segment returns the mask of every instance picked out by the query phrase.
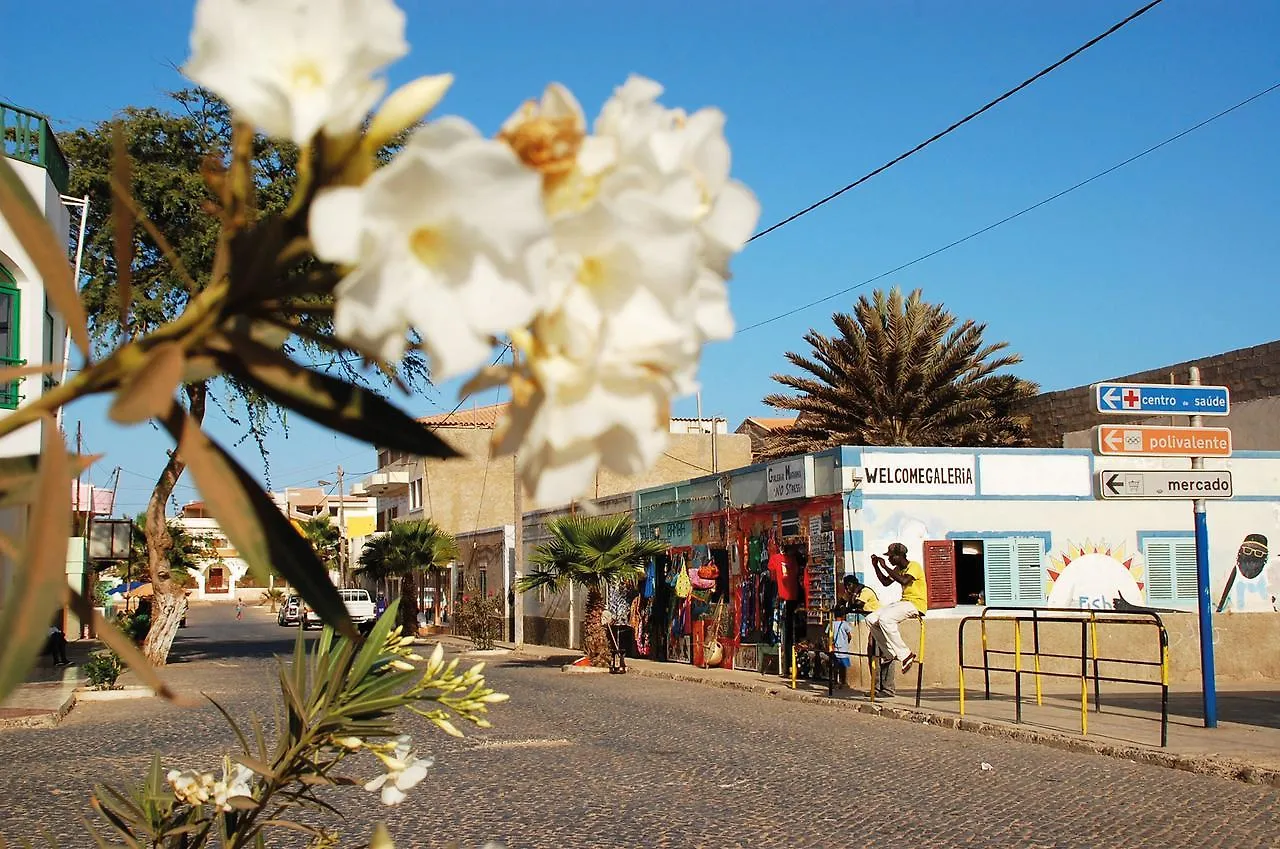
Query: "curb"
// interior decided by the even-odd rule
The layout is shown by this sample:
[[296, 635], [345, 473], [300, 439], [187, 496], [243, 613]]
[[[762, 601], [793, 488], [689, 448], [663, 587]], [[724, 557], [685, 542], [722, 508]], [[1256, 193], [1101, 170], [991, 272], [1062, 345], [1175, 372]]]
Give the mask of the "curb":
[[14, 711], [25, 715], [5, 717], [0, 714], [0, 730], [15, 729], [44, 729], [56, 727], [60, 722], [73, 708], [77, 702], [77, 697], [73, 692], [55, 711], [44, 710], [34, 711]]
[[[814, 694], [793, 691], [784, 685], [709, 679], [679, 672], [628, 665], [628, 674], [761, 694], [788, 700], [819, 704], [868, 715], [978, 734], [986, 737], [1040, 745], [1074, 753], [1092, 754], [1252, 784], [1280, 787], [1280, 770], [1262, 767], [1231, 758], [1208, 755], [1182, 755], [1135, 745], [1098, 742], [1055, 732], [1035, 730], [1011, 724], [977, 719], [913, 708], [901, 708], [866, 702], [851, 702]], [[515, 648], [514, 656], [546, 660], [540, 655]]]

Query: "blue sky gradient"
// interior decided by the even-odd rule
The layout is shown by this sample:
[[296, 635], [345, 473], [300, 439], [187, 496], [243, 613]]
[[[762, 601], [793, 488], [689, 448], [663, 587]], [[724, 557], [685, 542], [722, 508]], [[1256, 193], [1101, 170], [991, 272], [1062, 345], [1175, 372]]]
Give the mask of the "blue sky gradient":
[[[463, 115], [489, 133], [520, 103], [554, 79], [570, 86], [590, 113], [633, 71], [662, 81], [667, 105], [721, 107], [727, 114], [736, 175], [755, 190], [763, 205], [762, 226], [779, 220], [904, 151], [1094, 36], [1141, 5], [1137, 0], [822, 2], [651, 2], [635, 5], [559, 0], [533, 4], [474, 0], [450, 3], [405, 2], [413, 53], [390, 70], [393, 86], [423, 73], [453, 72], [458, 78], [440, 113]], [[1026, 359], [1019, 373], [1053, 390], [1277, 338], [1280, 170], [1275, 157], [1280, 93], [1276, 92], [1058, 201], [875, 284], [923, 288], [926, 296], [981, 322]], [[969, 125], [845, 196], [750, 245], [736, 262], [731, 301], [740, 326], [750, 325], [887, 271], [1058, 192], [1280, 81], [1280, 4], [1255, 0], [1214, 3], [1168, 0], [1136, 22]], [[62, 129], [104, 120], [125, 104], [163, 104], [165, 91], [179, 87], [192, 8], [174, 0], [63, 3], [55, 20], [36, 4], [0, 0], [7, 35], [0, 97], [49, 114]], [[829, 328], [831, 311], [849, 309], [857, 291], [708, 348], [702, 369], [704, 411], [731, 419], [769, 412], [759, 401], [808, 327]], [[151, 429], [118, 430], [105, 422], [105, 404], [91, 399], [68, 410], [68, 430], [81, 420], [88, 448], [109, 453], [94, 471], [95, 483], [122, 466], [120, 506], [132, 512], [142, 506], [169, 442]], [[287, 435], [272, 439], [271, 484], [312, 484], [342, 462], [350, 474], [372, 469], [373, 451], [295, 420]], [[448, 410], [458, 398], [454, 385], [402, 402], [418, 415]], [[237, 454], [256, 474], [264, 471], [252, 444], [243, 444]], [[236, 440], [235, 428], [215, 423], [212, 431], [226, 444]], [[676, 410], [691, 415], [688, 398]]]

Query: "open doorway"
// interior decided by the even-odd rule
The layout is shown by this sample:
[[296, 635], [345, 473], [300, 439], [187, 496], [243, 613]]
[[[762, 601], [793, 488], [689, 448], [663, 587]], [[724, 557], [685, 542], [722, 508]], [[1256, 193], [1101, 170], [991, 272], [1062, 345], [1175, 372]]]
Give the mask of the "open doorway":
[[957, 603], [961, 605], [976, 605], [985, 604], [985, 580], [984, 549], [982, 540], [958, 540], [954, 542], [955, 550], [956, 586]]

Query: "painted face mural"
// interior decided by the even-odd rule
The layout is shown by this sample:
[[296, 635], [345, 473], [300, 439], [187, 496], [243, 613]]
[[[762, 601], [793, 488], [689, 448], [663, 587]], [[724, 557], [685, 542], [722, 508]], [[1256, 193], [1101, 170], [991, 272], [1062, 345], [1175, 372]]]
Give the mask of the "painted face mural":
[[1053, 607], [1105, 610], [1112, 609], [1116, 598], [1120, 597], [1132, 604], [1140, 606], [1145, 604], [1141, 581], [1142, 566], [1125, 554], [1123, 545], [1113, 548], [1106, 543], [1086, 543], [1082, 546], [1069, 545], [1061, 554], [1054, 554], [1050, 559], [1049, 577], [1053, 582], [1049, 591], [1047, 605]]
[[[1260, 595], [1264, 597], [1263, 606], [1277, 611], [1277, 583], [1280, 579], [1276, 574], [1278, 570], [1272, 569], [1268, 578], [1261, 578], [1270, 560], [1267, 536], [1259, 533], [1251, 533], [1244, 538], [1238, 550], [1235, 565], [1230, 572], [1216, 608], [1221, 614], [1229, 605], [1240, 611], [1251, 607], [1249, 596]], [[1232, 592], [1235, 588], [1234, 599]]]

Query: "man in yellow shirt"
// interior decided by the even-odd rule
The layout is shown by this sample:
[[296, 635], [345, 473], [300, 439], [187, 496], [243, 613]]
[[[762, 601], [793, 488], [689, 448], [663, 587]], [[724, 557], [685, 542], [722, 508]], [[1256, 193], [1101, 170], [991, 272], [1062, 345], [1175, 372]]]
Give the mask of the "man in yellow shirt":
[[906, 619], [923, 617], [927, 608], [927, 586], [923, 568], [918, 562], [909, 560], [906, 546], [901, 543], [892, 543], [884, 554], [888, 561], [888, 568], [884, 559], [876, 555], [871, 556], [872, 564], [881, 583], [887, 586], [894, 582], [902, 585], [902, 600], [883, 606], [866, 617], [874, 638], [881, 649], [900, 661], [902, 670], [905, 674], [917, 660], [916, 654], [909, 649], [901, 635], [899, 625]]

